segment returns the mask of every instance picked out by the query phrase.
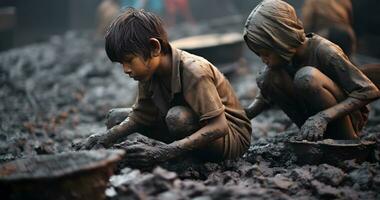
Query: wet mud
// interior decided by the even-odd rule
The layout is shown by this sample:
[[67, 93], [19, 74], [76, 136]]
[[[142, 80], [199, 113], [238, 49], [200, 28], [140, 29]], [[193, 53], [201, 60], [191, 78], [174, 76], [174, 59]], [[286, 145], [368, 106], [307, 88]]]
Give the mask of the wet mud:
[[[94, 132], [105, 129], [104, 121], [108, 111], [112, 108], [129, 107], [134, 103], [137, 83], [124, 76], [120, 65], [110, 63], [106, 56], [101, 43], [96, 42], [90, 34], [71, 32], [64, 35], [52, 37], [50, 41], [7, 51], [0, 54], [0, 163], [33, 155], [52, 154], [73, 151], [72, 143], [77, 143]], [[296, 136], [298, 130], [280, 110], [273, 108], [252, 120], [253, 129], [252, 144], [247, 153], [241, 159], [216, 163], [205, 163], [194, 158], [179, 159], [148, 169], [138, 169], [130, 168], [127, 163], [119, 164], [116, 174], [111, 177], [106, 192], [107, 199], [253, 199], [379, 199], [380, 181], [380, 124], [380, 106], [378, 101], [371, 105], [371, 113], [367, 127], [363, 132], [362, 139], [376, 141], [372, 157], [359, 162], [352, 160], [347, 160], [336, 163], [322, 163], [300, 164], [299, 159], [288, 142], [290, 138]], [[254, 74], [260, 65], [254, 62], [248, 61], [249, 68], [238, 72], [230, 78], [233, 86], [243, 105], [247, 106], [254, 97], [257, 91]], [[150, 143], [149, 139], [138, 139]]]

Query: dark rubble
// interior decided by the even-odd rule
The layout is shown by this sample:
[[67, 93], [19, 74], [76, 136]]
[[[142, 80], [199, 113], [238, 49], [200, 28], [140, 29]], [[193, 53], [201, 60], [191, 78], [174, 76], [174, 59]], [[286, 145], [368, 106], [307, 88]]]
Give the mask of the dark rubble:
[[[52, 154], [72, 150], [72, 145], [91, 134], [105, 128], [103, 121], [108, 110], [115, 107], [131, 107], [136, 95], [136, 83], [123, 75], [122, 70], [117, 64], [113, 64], [107, 59], [101, 42], [86, 33], [69, 32], [62, 36], [54, 36], [49, 41], [11, 50], [0, 54], [0, 162], [38, 154]], [[286, 142], [298, 130], [281, 112], [273, 108], [252, 121], [253, 127], [252, 146], [242, 159], [217, 163], [205, 163], [195, 160], [175, 160], [150, 169], [140, 170], [120, 165], [116, 174], [112, 176], [106, 194], [109, 199], [196, 199], [200, 200], [217, 199], [339, 199], [380, 199], [380, 183], [379, 146], [377, 146], [377, 161], [357, 163], [353, 160], [348, 160], [335, 166], [324, 164], [299, 166], [295, 163], [296, 158]], [[257, 62], [248, 59], [248, 68], [241, 70], [231, 77], [231, 81], [244, 106], [255, 96], [257, 90], [254, 73], [259, 69]], [[375, 140], [380, 146], [380, 126], [378, 122], [380, 115], [379, 102], [370, 105], [373, 111], [363, 137]]]

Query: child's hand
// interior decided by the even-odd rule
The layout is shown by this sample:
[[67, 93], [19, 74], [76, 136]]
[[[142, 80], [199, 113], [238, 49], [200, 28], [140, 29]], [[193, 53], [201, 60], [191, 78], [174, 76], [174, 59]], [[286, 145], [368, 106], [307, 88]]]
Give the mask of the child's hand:
[[125, 142], [115, 146], [115, 147], [124, 149], [126, 152], [125, 159], [129, 164], [129, 165], [137, 167], [146, 167], [154, 165], [159, 163], [164, 162], [171, 158], [171, 155], [173, 155], [173, 152], [169, 149], [171, 149], [168, 145], [162, 144], [164, 145], [151, 146], [143, 143], [137, 142]]
[[89, 136], [76, 150], [86, 150], [95, 149], [104, 148], [102, 144], [101, 145], [101, 140], [104, 138], [105, 134], [106, 133], [97, 133]]
[[301, 128], [300, 133], [301, 139], [305, 139], [311, 141], [315, 141], [323, 139], [323, 135], [326, 129], [328, 123], [326, 119], [319, 113], [315, 115], [308, 118], [305, 122]]

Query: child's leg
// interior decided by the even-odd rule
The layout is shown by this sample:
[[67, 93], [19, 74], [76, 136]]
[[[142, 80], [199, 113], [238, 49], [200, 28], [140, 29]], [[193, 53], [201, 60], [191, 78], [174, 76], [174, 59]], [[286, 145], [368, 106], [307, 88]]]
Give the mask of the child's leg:
[[199, 120], [195, 113], [189, 108], [184, 106], [175, 106], [170, 109], [167, 114], [165, 120], [169, 131], [173, 138], [174, 139], [176, 140], [184, 138], [190, 135], [200, 128]]
[[259, 88], [260, 86], [261, 93], [265, 96], [270, 97], [270, 100], [276, 105], [280, 107], [295, 124], [300, 128], [308, 117], [305, 111], [305, 107], [300, 99], [295, 92], [294, 84], [292, 78], [285, 70], [281, 69], [271, 69], [267, 68], [267, 70], [260, 74], [257, 80]]
[[[304, 67], [298, 70], [294, 78], [294, 84], [297, 91], [307, 106], [308, 115], [311, 116], [321, 111], [331, 107], [335, 105], [346, 98], [346, 96], [342, 90], [328, 77], [317, 69], [313, 67]], [[329, 124], [325, 133], [324, 138], [343, 139], [354, 139], [358, 137], [353, 127], [352, 122], [349, 116], [346, 116], [342, 118], [334, 121]]]

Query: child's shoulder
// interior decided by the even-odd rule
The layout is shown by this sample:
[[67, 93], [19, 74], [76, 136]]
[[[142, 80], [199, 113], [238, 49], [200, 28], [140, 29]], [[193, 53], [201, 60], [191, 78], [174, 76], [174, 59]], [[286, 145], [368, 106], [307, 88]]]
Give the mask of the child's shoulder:
[[187, 75], [188, 76], [192, 76], [195, 78], [201, 78], [205, 76], [209, 76], [215, 73], [216, 68], [207, 60], [203, 57], [192, 54], [185, 51], [181, 51], [180, 57], [180, 61], [183, 69], [183, 73]]
[[341, 56], [344, 54], [343, 50], [337, 45], [325, 38], [316, 34], [312, 33], [307, 35], [311, 41], [311, 45], [313, 50], [316, 55], [320, 57], [322, 56], [324, 57]]

